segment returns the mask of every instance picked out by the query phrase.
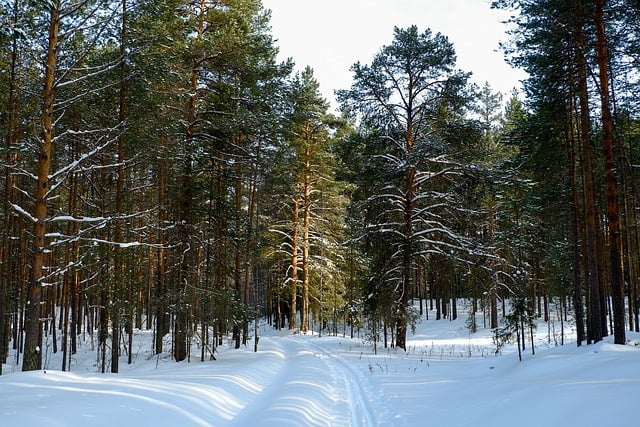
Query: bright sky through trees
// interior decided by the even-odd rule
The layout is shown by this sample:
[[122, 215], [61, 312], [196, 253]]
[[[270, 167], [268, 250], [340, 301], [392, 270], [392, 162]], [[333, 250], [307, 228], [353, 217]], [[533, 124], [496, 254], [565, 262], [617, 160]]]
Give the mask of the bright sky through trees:
[[493, 88], [508, 95], [513, 87], [520, 87], [519, 81], [525, 77], [524, 71], [512, 69], [504, 60], [498, 42], [507, 40], [505, 33], [506, 25], [500, 22], [501, 13], [490, 8], [491, 0], [263, 0], [264, 8], [272, 10], [272, 32], [277, 41], [282, 59], [292, 57], [299, 69], [303, 69], [307, 64], [313, 68], [324, 95], [335, 106], [334, 90], [349, 88], [353, 77], [349, 70], [354, 61], [369, 63], [376, 52], [393, 39], [393, 26], [406, 27], [416, 24], [421, 31], [428, 27], [447, 36], [454, 45], [458, 56], [458, 68], [473, 72], [472, 81], [481, 86], [488, 80]]

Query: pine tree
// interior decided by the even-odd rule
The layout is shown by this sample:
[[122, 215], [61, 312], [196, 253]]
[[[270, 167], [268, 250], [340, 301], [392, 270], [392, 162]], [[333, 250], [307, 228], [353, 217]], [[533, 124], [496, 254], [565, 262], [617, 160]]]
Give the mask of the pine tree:
[[405, 349], [407, 329], [412, 317], [409, 299], [418, 260], [430, 253], [438, 254], [466, 246], [469, 240], [454, 231], [454, 223], [444, 219], [455, 211], [454, 192], [441, 191], [445, 182], [452, 184], [462, 173], [462, 165], [449, 158], [454, 146], [460, 143], [459, 134], [465, 130], [462, 111], [467, 101], [465, 87], [468, 75], [455, 70], [455, 50], [444, 35], [426, 30], [421, 34], [415, 26], [405, 29], [395, 28], [393, 43], [382, 48], [369, 65], [353, 64], [354, 81], [350, 90], [339, 91], [339, 96], [344, 110], [358, 117], [364, 132], [368, 133], [379, 151], [370, 161], [385, 164], [388, 181], [376, 181], [376, 191], [368, 198], [369, 210], [376, 206], [377, 217], [370, 225], [371, 230], [381, 235], [392, 249], [389, 258], [391, 265], [381, 265], [379, 283], [392, 289], [390, 305], [397, 334], [397, 346]]
[[54, 103], [55, 99], [55, 81], [61, 6], [59, 0], [51, 4], [50, 10], [48, 44], [45, 61], [42, 115], [42, 134], [39, 146], [38, 168], [33, 219], [34, 223], [31, 268], [29, 279], [28, 300], [26, 309], [25, 326], [25, 341], [23, 365], [23, 371], [40, 369], [42, 361], [41, 314], [42, 288], [43, 271], [47, 212], [47, 194], [49, 190], [49, 171], [51, 163]]
[[604, 0], [595, 0], [595, 23], [597, 39], [597, 59], [599, 71], [600, 92], [602, 115], [602, 127], [604, 156], [606, 179], [607, 212], [609, 239], [609, 258], [614, 324], [614, 343], [626, 345], [625, 328], [625, 308], [621, 250], [622, 242], [619, 216], [620, 212], [617, 185], [617, 163], [614, 155], [613, 138], [614, 126], [610, 103], [608, 59], [604, 11]]

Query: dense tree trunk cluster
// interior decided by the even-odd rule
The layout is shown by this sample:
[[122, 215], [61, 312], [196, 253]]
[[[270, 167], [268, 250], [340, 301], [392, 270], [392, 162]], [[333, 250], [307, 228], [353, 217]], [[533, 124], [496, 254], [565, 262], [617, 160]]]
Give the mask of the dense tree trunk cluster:
[[545, 220], [549, 233], [544, 242], [559, 249], [565, 244], [566, 250], [562, 260], [547, 259], [544, 264], [571, 265], [571, 275], [561, 274], [558, 268], [551, 269], [557, 276], [543, 275], [544, 283], [573, 296], [579, 345], [584, 341], [595, 342], [612, 332], [616, 343], [625, 344], [625, 329], [638, 330], [638, 233], [636, 219], [637, 194], [635, 190], [636, 174], [633, 160], [637, 153], [637, 95], [638, 86], [636, 57], [638, 53], [637, 27], [638, 9], [634, 2], [618, 1], [496, 1], [494, 7], [512, 10], [512, 39], [508, 51], [514, 64], [522, 67], [531, 75], [524, 85], [530, 114], [521, 123], [519, 132], [522, 164], [520, 170], [533, 176], [539, 188], [533, 195], [539, 198], [541, 214], [554, 211], [556, 220]]

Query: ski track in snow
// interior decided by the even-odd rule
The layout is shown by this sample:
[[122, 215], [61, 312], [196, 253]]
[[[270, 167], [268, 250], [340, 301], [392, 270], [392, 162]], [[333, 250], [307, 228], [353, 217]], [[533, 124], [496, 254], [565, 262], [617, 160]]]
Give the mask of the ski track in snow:
[[351, 420], [351, 426], [370, 426], [389, 425], [392, 419], [399, 420], [393, 414], [386, 402], [387, 402], [381, 390], [374, 386], [358, 367], [355, 367], [344, 359], [344, 355], [331, 353], [327, 350], [316, 343], [309, 340], [305, 343], [320, 353], [327, 361], [333, 375], [343, 383], [347, 393], [347, 402], [350, 408]]
[[302, 426], [350, 426], [354, 427], [383, 425], [387, 419], [384, 402], [374, 390], [363, 374], [341, 359], [339, 355], [333, 354], [311, 341], [317, 337], [301, 337], [285, 337], [275, 340], [265, 338], [263, 345], [276, 348], [286, 356], [286, 361], [279, 371], [262, 391], [259, 399], [247, 405], [233, 421], [233, 425], [249, 425], [251, 421], [260, 420], [260, 426], [285, 426], [289, 425]]
[[327, 419], [331, 419], [333, 413], [331, 409], [333, 400], [332, 391], [325, 382], [323, 370], [319, 369], [315, 360], [309, 360], [310, 355], [301, 344], [283, 346], [278, 339], [274, 340], [264, 337], [261, 343], [262, 348], [273, 348], [274, 352], [282, 356], [284, 360], [267, 382], [257, 398], [245, 406], [241, 412], [234, 417], [232, 425], [249, 425], [254, 424], [259, 420], [259, 426], [327, 425]]
[[314, 349], [327, 367], [331, 373], [336, 389], [345, 393], [338, 393], [338, 395], [343, 395], [343, 401], [348, 407], [348, 415], [352, 426], [372, 426], [379, 425], [374, 414], [375, 412], [370, 402], [371, 398], [369, 388], [365, 387], [365, 383], [355, 370], [334, 355], [307, 339], [306, 345]]
[[340, 378], [340, 382], [342, 382], [346, 391], [346, 400], [349, 405], [351, 424], [353, 426], [372, 426], [379, 425], [374, 416], [374, 412], [369, 397], [370, 393], [365, 388], [360, 378], [354, 374], [354, 370], [350, 368], [333, 355], [329, 355], [325, 353], [324, 357], [331, 371], [334, 378]]

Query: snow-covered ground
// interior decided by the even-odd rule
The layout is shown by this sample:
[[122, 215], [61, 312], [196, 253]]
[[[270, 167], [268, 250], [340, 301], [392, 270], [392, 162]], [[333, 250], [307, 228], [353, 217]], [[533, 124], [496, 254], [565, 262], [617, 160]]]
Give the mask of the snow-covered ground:
[[44, 371], [21, 373], [11, 364], [4, 365], [0, 383], [0, 427], [173, 426], [426, 426], [640, 426], [640, 335], [628, 333], [629, 344], [625, 346], [612, 345], [609, 339], [597, 344], [577, 348], [574, 342], [559, 347], [544, 323], [537, 330], [535, 355], [527, 348], [520, 363], [513, 347], [506, 348], [496, 357], [489, 330], [469, 334], [463, 317], [458, 320], [423, 320], [410, 338], [407, 352], [381, 348], [374, 355], [372, 344], [364, 340], [339, 337], [278, 333], [265, 324], [260, 330], [259, 353], [253, 353], [253, 343], [245, 349], [233, 350], [221, 347], [216, 361], [175, 363], [166, 357], [150, 356], [151, 335], [141, 331], [135, 339], [140, 343], [132, 366], [123, 358], [120, 374], [100, 374], [95, 364], [96, 354], [87, 346], [73, 358], [72, 372], [59, 372], [59, 355], [52, 355]]

